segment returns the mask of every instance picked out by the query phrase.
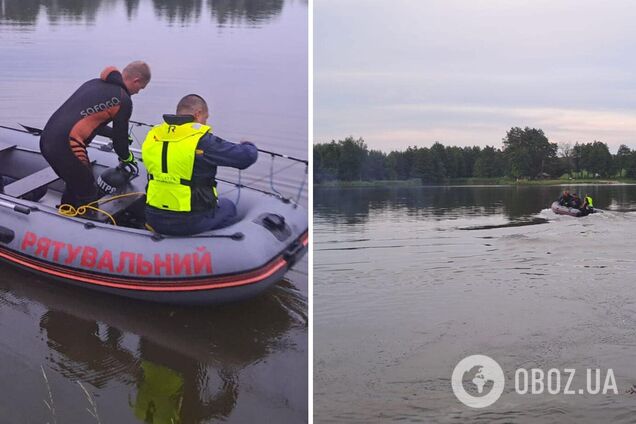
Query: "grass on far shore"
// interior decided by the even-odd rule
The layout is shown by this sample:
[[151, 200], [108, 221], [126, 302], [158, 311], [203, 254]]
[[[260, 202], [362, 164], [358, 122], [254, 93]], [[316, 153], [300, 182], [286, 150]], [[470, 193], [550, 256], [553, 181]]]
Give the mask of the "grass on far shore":
[[368, 187], [386, 188], [387, 187], [415, 187], [435, 185], [546, 185], [600, 184], [598, 185], [611, 184], [636, 184], [636, 179], [620, 178], [571, 178], [549, 179], [515, 179], [507, 177], [499, 178], [470, 178], [450, 179], [437, 183], [422, 183], [420, 179], [398, 180], [351, 181], [326, 181], [314, 184], [314, 187], [327, 188]]

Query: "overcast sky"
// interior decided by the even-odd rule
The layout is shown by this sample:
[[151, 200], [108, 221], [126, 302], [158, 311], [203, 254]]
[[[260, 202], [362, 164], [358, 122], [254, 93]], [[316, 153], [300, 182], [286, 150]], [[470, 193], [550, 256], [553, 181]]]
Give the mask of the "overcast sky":
[[636, 149], [636, 1], [528, 0], [314, 0], [314, 7], [314, 120], [315, 143], [348, 137], [363, 137], [371, 149], [403, 150], [409, 145], [430, 146], [437, 140], [446, 145], [493, 145], [499, 148], [507, 130], [514, 126], [542, 128], [551, 142], [588, 142], [599, 140], [607, 143], [614, 153], [621, 143]]

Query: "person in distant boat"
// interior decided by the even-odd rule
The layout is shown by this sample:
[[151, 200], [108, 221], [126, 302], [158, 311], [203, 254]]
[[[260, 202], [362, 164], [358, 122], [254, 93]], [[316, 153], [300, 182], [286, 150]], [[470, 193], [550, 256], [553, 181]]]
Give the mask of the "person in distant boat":
[[156, 232], [169, 235], [191, 235], [229, 225], [236, 220], [236, 207], [231, 200], [218, 197], [215, 178], [218, 166], [226, 166], [240, 169], [246, 169], [256, 161], [258, 153], [256, 146], [250, 142], [244, 141], [238, 144], [227, 141], [213, 134], [210, 126], [206, 125], [209, 115], [207, 102], [200, 96], [193, 93], [180, 99], [176, 109], [176, 115], [163, 115], [164, 122], [152, 128], [148, 134], [142, 147], [142, 159], [148, 172], [148, 181], [145, 213], [148, 227]]
[[[121, 163], [136, 169], [136, 161], [129, 149], [129, 139], [128, 130], [132, 107], [131, 97], [147, 86], [151, 77], [150, 68], [144, 61], [134, 61], [126, 66], [121, 73], [114, 67], [106, 67], [98, 78], [90, 80], [79, 87], [49, 119], [41, 135], [40, 150], [57, 175], [65, 181], [66, 187], [62, 197], [62, 204], [68, 204], [76, 207], [92, 202], [99, 197], [87, 150], [89, 144], [96, 135], [112, 138], [114, 149]], [[112, 121], [112, 128], [106, 125]]]
[[593, 204], [593, 200], [590, 195], [586, 193], [584, 199], [582, 208], [581, 208], [584, 212], [588, 212], [588, 213], [592, 212], [594, 208]]
[[582, 201], [578, 194], [577, 193], [573, 193], [572, 195], [572, 199], [570, 203], [570, 207], [578, 209], [581, 209], [582, 207]]
[[573, 192], [571, 196], [570, 205], [568, 205], [572, 208], [579, 209], [581, 209], [581, 206], [583, 206], [583, 201], [582, 203], [581, 199], [578, 194], [574, 193]]
[[573, 199], [568, 190], [564, 190], [562, 194], [558, 199], [559, 205], [569, 207]]

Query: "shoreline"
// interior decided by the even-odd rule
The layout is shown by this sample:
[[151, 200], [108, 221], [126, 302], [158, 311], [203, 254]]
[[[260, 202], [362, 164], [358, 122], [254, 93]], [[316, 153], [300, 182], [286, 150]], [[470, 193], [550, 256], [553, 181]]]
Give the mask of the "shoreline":
[[636, 185], [636, 179], [628, 179], [624, 178], [620, 179], [572, 179], [568, 180], [558, 179], [534, 180], [521, 180], [517, 181], [509, 178], [463, 178], [461, 179], [453, 179], [438, 183], [422, 183], [419, 179], [403, 180], [385, 180], [363, 181], [342, 181], [336, 180], [319, 183], [314, 183], [314, 188], [401, 188], [406, 187], [410, 188], [440, 186], [566, 186], [589, 185]]

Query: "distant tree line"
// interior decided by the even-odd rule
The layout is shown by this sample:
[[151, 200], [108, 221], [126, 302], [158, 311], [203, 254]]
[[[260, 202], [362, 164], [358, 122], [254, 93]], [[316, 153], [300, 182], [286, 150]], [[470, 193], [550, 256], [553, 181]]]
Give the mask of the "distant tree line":
[[410, 147], [403, 151], [393, 151], [388, 154], [377, 150], [369, 150], [362, 138], [356, 139], [352, 137], [328, 143], [315, 144], [313, 148], [314, 162], [314, 180], [318, 183], [333, 180], [347, 181], [362, 180], [398, 180], [419, 179], [425, 183], [439, 183], [450, 179], [508, 177], [519, 179], [557, 178], [566, 175], [581, 177], [621, 177], [636, 178], [636, 150], [632, 151], [626, 145], [621, 145], [616, 154], [612, 155], [604, 142], [596, 141], [590, 143], [562, 144], [551, 143], [541, 129], [513, 127], [509, 130], [503, 140], [503, 148], [473, 146], [469, 147], [445, 146], [438, 142], [429, 147]]

